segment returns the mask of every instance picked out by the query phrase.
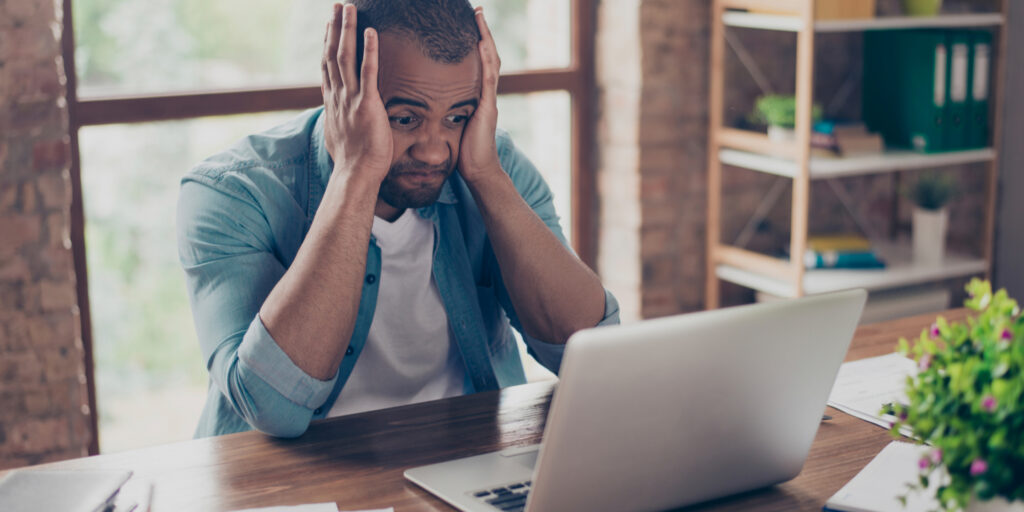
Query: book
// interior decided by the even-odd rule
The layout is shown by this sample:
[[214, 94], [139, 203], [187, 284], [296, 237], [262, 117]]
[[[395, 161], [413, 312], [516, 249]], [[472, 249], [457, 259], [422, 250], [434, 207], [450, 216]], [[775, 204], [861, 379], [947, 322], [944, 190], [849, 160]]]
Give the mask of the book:
[[837, 135], [837, 144], [840, 154], [845, 157], [854, 156], [859, 156], [869, 154], [877, 154], [883, 152], [885, 148], [883, 139], [880, 135], [876, 134], [867, 133], [858, 135]]
[[838, 234], [811, 235], [807, 238], [807, 249], [815, 251], [867, 251], [871, 250], [872, 246], [871, 242], [865, 237], [857, 234]]
[[811, 147], [829, 150], [842, 157], [881, 153], [884, 149], [884, 142], [881, 135], [869, 131], [865, 123], [861, 122], [842, 122], [825, 120], [815, 123], [811, 138]]
[[885, 268], [885, 262], [880, 259], [873, 251], [822, 251], [806, 250], [804, 258], [804, 263], [806, 268], [810, 269], [833, 268], [851, 268], [874, 269]]

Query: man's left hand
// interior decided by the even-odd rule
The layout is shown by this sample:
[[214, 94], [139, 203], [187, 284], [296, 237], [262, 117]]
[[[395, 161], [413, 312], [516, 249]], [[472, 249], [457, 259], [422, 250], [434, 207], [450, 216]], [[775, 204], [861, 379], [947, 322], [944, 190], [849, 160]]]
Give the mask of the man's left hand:
[[478, 47], [481, 60], [481, 94], [478, 106], [468, 123], [462, 136], [458, 165], [459, 171], [464, 179], [471, 183], [501, 170], [495, 139], [498, 112], [496, 103], [498, 82], [500, 73], [500, 61], [494, 41], [484, 18], [482, 8], [477, 7], [475, 15], [481, 37]]

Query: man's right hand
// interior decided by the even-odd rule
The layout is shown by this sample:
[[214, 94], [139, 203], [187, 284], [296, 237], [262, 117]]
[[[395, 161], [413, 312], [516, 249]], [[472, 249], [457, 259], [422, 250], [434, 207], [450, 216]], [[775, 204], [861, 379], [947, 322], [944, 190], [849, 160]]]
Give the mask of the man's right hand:
[[357, 28], [355, 6], [335, 4], [332, 18], [328, 25], [322, 62], [322, 87], [325, 109], [325, 145], [334, 162], [334, 171], [373, 180], [378, 185], [385, 177], [390, 167], [393, 154], [393, 142], [387, 115], [377, 85], [379, 58], [379, 43], [377, 31], [368, 28], [364, 35], [364, 53], [360, 74], [356, 74]]

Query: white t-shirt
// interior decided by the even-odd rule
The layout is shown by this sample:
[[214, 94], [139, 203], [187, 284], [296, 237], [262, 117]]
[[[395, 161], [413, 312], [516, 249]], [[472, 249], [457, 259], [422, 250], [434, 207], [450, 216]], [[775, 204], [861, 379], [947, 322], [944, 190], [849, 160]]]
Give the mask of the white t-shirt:
[[465, 372], [461, 356], [450, 335], [447, 316], [432, 274], [434, 231], [432, 222], [421, 217], [413, 209], [407, 209], [393, 224], [375, 216], [371, 231], [381, 251], [381, 274], [378, 278], [378, 293], [375, 313], [362, 351], [351, 374], [327, 416], [331, 417], [443, 398], [463, 394]]

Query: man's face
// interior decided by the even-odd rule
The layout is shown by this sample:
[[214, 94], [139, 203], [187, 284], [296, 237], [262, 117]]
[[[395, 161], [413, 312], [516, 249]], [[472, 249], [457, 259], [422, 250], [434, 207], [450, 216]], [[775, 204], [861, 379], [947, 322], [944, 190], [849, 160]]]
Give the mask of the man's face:
[[394, 153], [389, 173], [381, 185], [380, 198], [396, 209], [425, 207], [435, 202], [445, 181], [455, 168], [458, 159], [460, 143], [465, 126], [477, 106], [480, 94], [481, 72], [479, 56], [473, 52], [457, 64], [438, 63], [424, 55], [416, 42], [401, 34], [385, 33], [380, 35], [380, 65], [378, 87], [388, 115], [394, 143]]

